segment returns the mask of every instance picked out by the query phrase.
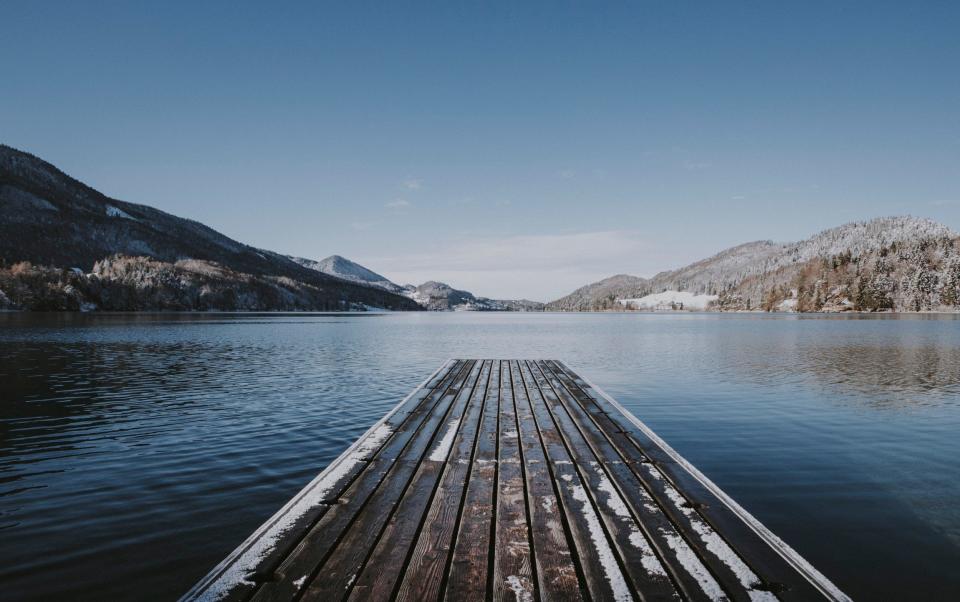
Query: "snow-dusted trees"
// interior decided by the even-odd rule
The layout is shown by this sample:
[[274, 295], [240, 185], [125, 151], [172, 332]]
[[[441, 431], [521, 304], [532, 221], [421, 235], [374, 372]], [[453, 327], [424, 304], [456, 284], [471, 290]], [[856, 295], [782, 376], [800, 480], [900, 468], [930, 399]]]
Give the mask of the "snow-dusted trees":
[[696, 294], [715, 294], [719, 297], [714, 307], [725, 311], [752, 309], [811, 311], [842, 311], [856, 308], [866, 311], [915, 311], [960, 306], [960, 241], [956, 233], [939, 223], [914, 217], [892, 217], [852, 223], [824, 231], [798, 243], [781, 244], [765, 241], [743, 244], [679, 269], [661, 273], [648, 280], [622, 275], [589, 285], [550, 305], [553, 309], [605, 309], [623, 300], [669, 291], [684, 291]]
[[799, 312], [819, 311], [924, 311], [955, 308], [960, 310], [960, 239], [937, 239], [903, 241], [856, 255], [846, 251], [821, 259], [816, 259], [782, 268], [759, 277], [746, 278], [740, 285], [726, 288], [718, 301], [718, 307], [725, 310], [759, 308], [769, 311], [779, 311], [789, 307]]
[[956, 256], [951, 256], [945, 263], [941, 271], [942, 277], [942, 285], [940, 293], [940, 303], [949, 306], [955, 306], [960, 304], [960, 257]]

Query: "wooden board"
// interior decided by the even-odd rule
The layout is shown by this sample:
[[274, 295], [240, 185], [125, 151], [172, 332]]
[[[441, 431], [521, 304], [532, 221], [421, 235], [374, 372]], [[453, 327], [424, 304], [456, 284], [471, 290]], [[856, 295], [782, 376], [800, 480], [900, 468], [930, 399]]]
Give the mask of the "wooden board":
[[450, 360], [435, 372], [194, 587], [182, 600], [588, 600], [848, 600], [840, 590], [609, 396], [561, 362], [550, 360]]

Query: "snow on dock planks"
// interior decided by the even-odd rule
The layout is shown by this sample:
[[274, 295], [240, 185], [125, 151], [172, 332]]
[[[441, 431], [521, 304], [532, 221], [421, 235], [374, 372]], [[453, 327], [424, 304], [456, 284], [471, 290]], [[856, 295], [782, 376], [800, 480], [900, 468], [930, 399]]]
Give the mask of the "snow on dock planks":
[[849, 600], [834, 585], [608, 395], [557, 361], [499, 360], [450, 360], [383, 418], [184, 596], [183, 600], [599, 600]]

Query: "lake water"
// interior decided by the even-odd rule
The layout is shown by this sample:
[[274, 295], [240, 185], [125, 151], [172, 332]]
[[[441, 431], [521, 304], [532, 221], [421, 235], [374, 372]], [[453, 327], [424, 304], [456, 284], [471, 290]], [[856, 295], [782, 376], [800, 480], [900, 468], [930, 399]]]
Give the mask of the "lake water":
[[606, 390], [855, 599], [960, 600], [960, 321], [952, 316], [782, 316], [750, 314], [530, 314], [422, 313], [351, 315], [222, 315], [218, 314], [54, 315], [0, 314], [0, 598], [15, 600], [84, 599], [93, 600], [176, 599], [408, 392], [449, 357], [557, 357]]

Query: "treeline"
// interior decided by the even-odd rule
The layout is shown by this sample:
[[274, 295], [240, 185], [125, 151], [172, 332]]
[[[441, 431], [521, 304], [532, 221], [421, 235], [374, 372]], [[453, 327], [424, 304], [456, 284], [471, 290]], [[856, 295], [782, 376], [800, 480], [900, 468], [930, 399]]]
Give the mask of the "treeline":
[[[21, 262], [8, 266], [0, 266], [0, 309], [40, 311], [70, 311], [93, 310], [118, 311], [337, 311], [365, 308], [346, 299], [341, 291], [305, 283], [286, 277], [257, 276], [236, 272], [210, 261], [186, 260], [170, 263], [143, 257], [118, 255], [96, 262], [91, 273], [86, 274], [79, 270], [34, 265], [28, 262]], [[383, 294], [384, 307], [389, 308], [389, 295]], [[371, 291], [372, 301], [377, 302], [376, 292]]]
[[960, 303], [960, 239], [942, 237], [905, 244], [893, 243], [878, 250], [856, 255], [848, 251], [825, 258], [816, 258], [761, 275], [749, 277], [736, 286], [719, 292], [716, 308], [722, 310], [756, 310], [775, 311], [787, 309], [803, 312], [869, 311], [954, 311]]

